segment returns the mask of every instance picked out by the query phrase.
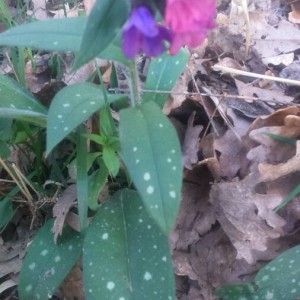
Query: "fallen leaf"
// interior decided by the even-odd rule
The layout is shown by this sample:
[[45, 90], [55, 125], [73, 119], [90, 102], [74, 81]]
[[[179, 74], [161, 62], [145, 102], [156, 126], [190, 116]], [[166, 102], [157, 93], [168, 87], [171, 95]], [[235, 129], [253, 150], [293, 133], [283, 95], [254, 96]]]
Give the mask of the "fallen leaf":
[[290, 159], [286, 162], [274, 165], [263, 163], [259, 164], [258, 168], [261, 175], [262, 180], [265, 181], [271, 181], [275, 180], [279, 178], [295, 172], [300, 171], [300, 141], [297, 141], [297, 151], [295, 156]]
[[257, 97], [258, 100], [279, 104], [287, 104], [292, 102], [293, 101], [293, 97], [288, 96], [284, 95], [284, 90], [279, 88], [280, 87], [276, 87], [276, 89], [265, 89], [254, 86], [250, 84], [246, 84], [241, 81], [235, 79], [235, 83], [237, 87], [239, 95], [241, 96], [248, 97]]
[[77, 195], [76, 185], [74, 184], [66, 188], [66, 189], [56, 203], [53, 208], [53, 215], [55, 219], [53, 226], [52, 231], [54, 234], [54, 240], [56, 244], [57, 238], [58, 236], [62, 234], [62, 231], [64, 226], [65, 220], [70, 209], [74, 204], [76, 199]]
[[220, 176], [229, 180], [237, 176], [238, 172], [246, 168], [249, 164], [246, 159], [246, 149], [243, 144], [236, 136], [231, 130], [227, 130], [224, 135], [215, 139], [214, 146], [215, 151], [220, 153], [218, 158], [220, 171]]
[[185, 134], [185, 136], [182, 147], [183, 157], [183, 161], [184, 167], [191, 170], [194, 164], [198, 162], [199, 142], [199, 136], [203, 128], [203, 126], [199, 125], [193, 126], [194, 121], [195, 113], [194, 111], [189, 118], [188, 121], [188, 125]]
[[251, 173], [241, 181], [215, 183], [212, 187], [210, 195], [210, 201], [214, 206], [216, 211], [217, 219], [237, 250], [237, 259], [244, 259], [250, 264], [256, 262], [264, 252], [271, 251], [268, 248], [268, 241], [279, 238], [283, 233], [282, 227], [285, 225], [285, 221], [272, 210], [282, 201], [281, 197], [274, 195], [259, 194], [255, 192], [255, 187], [261, 180], [259, 174], [255, 173]]

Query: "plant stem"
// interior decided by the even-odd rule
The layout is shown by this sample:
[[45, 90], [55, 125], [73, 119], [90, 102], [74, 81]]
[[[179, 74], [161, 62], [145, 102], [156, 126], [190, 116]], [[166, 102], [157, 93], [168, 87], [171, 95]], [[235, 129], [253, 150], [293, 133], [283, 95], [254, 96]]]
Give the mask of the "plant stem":
[[138, 73], [137, 63], [137, 59], [135, 58], [133, 62], [129, 68], [130, 74], [129, 78], [128, 79], [127, 77], [130, 91], [130, 98], [131, 106], [133, 107], [137, 104], [141, 104], [140, 85], [140, 81]]

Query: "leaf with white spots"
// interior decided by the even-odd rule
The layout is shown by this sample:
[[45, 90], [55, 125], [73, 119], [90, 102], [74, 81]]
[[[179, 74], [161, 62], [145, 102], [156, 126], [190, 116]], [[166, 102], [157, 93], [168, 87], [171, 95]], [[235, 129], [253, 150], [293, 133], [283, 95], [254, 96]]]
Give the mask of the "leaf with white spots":
[[256, 299], [259, 300], [266, 299], [264, 300], [298, 299], [300, 296], [300, 271], [299, 267], [300, 259], [300, 246], [297, 246], [286, 251], [268, 264], [259, 271], [255, 278], [254, 283], [245, 285], [226, 286], [216, 291], [216, 294], [226, 300], [252, 300]]
[[53, 234], [51, 230], [53, 225], [53, 219], [44, 225], [39, 231], [35, 237], [27, 253], [20, 273], [18, 291], [21, 300], [44, 299], [48, 299], [59, 286], [74, 265], [76, 263], [82, 252], [82, 238], [79, 234], [68, 227], [64, 229], [62, 236], [58, 238], [57, 244], [54, 244], [53, 238]]
[[46, 120], [47, 109], [42, 105], [24, 88], [15, 81], [7, 76], [0, 75], [0, 92], [1, 96], [0, 107], [0, 117], [7, 118], [12, 118], [30, 122], [38, 125], [45, 126]]
[[164, 232], [168, 234], [173, 227], [180, 203], [182, 176], [182, 160], [180, 146], [176, 131], [168, 119], [154, 102], [149, 102], [135, 108], [130, 108], [120, 111], [120, 123], [119, 127], [121, 148], [121, 154], [129, 173], [147, 208], [151, 215]]
[[[87, 16], [80, 16], [82, 17], [67, 18], [38, 21], [33, 22], [16, 26], [4, 32], [0, 33], [0, 45], [13, 46], [18, 46], [53, 51], [72, 51], [77, 52], [79, 51], [82, 38], [87, 21]], [[117, 36], [113, 41], [100, 51], [96, 53], [98, 57], [118, 61], [126, 65], [130, 63], [124, 56], [120, 47], [120, 36]]]
[[[57, 93], [53, 100], [49, 109], [47, 120], [47, 154], [62, 140], [66, 137], [84, 121], [101, 108], [105, 106], [105, 101], [101, 87], [87, 82], [66, 87]], [[120, 100], [126, 96], [123, 95], [111, 94], [107, 94], [107, 98], [109, 103]]]
[[100, 1], [96, 1], [90, 14], [87, 21], [83, 35], [78, 55], [75, 61], [75, 67], [77, 68], [81, 66], [97, 56], [101, 52], [111, 43], [118, 33], [121, 27], [125, 22], [129, 13], [130, 5], [128, 0], [102, 0]]
[[10, 46], [18, 46], [27, 47], [35, 49], [43, 49], [51, 51], [78, 51], [82, 36], [84, 27], [87, 19], [86, 17], [80, 17], [76, 18], [67, 18], [38, 21], [33, 22], [14, 27], [0, 34], [0, 44]]
[[148, 214], [138, 194], [135, 191], [123, 190], [118, 192], [107, 202], [101, 207], [95, 216], [87, 231], [84, 243], [83, 258], [83, 273], [85, 293], [87, 300], [99, 300], [99, 295], [101, 295], [101, 300], [130, 300], [134, 299], [141, 300], [151, 300], [156, 299], [171, 300], [175, 299], [174, 290], [175, 285], [171, 258], [170, 256], [167, 236], [163, 233]]
[[159, 93], [159, 91], [171, 91], [179, 77], [184, 70], [186, 66], [188, 58], [188, 53], [186, 49], [181, 49], [177, 55], [173, 56], [167, 55], [169, 54], [164, 54], [157, 58], [153, 59], [150, 64], [145, 85], [145, 89], [149, 90], [153, 90], [153, 93], [145, 93], [143, 97], [143, 101], [154, 101], [162, 108], [164, 104], [167, 99], [168, 95], [167, 93]]
[[[286, 251], [259, 271], [255, 278], [255, 282], [258, 287], [259, 293], [254, 294], [265, 298], [258, 298], [261, 299], [298, 299], [300, 296], [300, 267], [299, 269], [300, 261], [300, 246], [296, 246]], [[271, 298], [271, 294], [273, 295]], [[269, 295], [268, 297], [265, 295]]]

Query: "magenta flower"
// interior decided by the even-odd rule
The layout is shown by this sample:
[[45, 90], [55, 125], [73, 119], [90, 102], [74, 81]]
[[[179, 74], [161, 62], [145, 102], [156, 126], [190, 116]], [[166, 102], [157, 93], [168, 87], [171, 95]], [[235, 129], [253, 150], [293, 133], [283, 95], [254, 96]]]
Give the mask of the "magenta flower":
[[172, 38], [170, 50], [170, 54], [176, 54], [180, 47], [184, 45], [191, 47], [195, 47], [201, 44], [205, 38], [208, 30], [214, 28], [215, 24], [213, 20], [216, 12], [216, 5], [214, 0], [167, 0], [165, 14], [165, 22], [172, 33]]
[[123, 28], [122, 37], [122, 48], [124, 53], [127, 58], [131, 59], [140, 52], [144, 52], [148, 57], [160, 55], [164, 50], [164, 40], [171, 41], [171, 36], [168, 30], [161, 26], [156, 23], [153, 16], [151, 12], [148, 8], [144, 6], [140, 6], [132, 11], [130, 16], [128, 20], [125, 24]]

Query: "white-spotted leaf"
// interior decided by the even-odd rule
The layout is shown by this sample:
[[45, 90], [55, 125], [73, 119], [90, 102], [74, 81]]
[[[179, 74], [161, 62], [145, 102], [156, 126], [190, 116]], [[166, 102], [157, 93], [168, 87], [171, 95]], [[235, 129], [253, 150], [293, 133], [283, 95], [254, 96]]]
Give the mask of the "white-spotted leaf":
[[127, 0], [99, 0], [96, 1], [90, 14], [88, 18], [86, 26], [84, 32], [78, 55], [75, 61], [75, 67], [79, 67], [95, 57], [105, 49], [111, 43], [118, 33], [119, 28], [123, 25], [127, 18], [129, 11], [130, 6]]
[[39, 231], [32, 242], [24, 260], [19, 278], [19, 283], [18, 287], [19, 295], [21, 300], [43, 299], [48, 299], [59, 286], [74, 265], [76, 263], [82, 252], [82, 246], [83, 240], [79, 233], [74, 231], [68, 227], [64, 229], [62, 236], [58, 240], [57, 244], [54, 244], [53, 234], [51, 230], [53, 225], [53, 219], [44, 225]]
[[[56, 94], [49, 109], [47, 123], [47, 154], [63, 139], [79, 125], [95, 112], [99, 110], [100, 108], [105, 106], [105, 101], [101, 87], [87, 82], [66, 87]], [[109, 103], [119, 100], [125, 95], [109, 94], [107, 96]]]
[[[12, 28], [4, 32], [0, 33], [0, 45], [26, 47], [36, 49], [42, 49], [52, 51], [70, 51], [77, 52], [79, 51], [82, 38], [87, 21], [87, 17], [81, 15], [81, 17], [54, 19], [34, 22], [20, 25]], [[100, 51], [96, 53], [98, 57], [118, 61], [126, 65], [130, 63], [124, 56], [120, 47], [120, 36], [117, 36], [114, 41]]]
[[143, 101], [153, 101], [159, 105], [162, 108], [168, 96], [168, 93], [159, 93], [159, 91], [171, 91], [176, 82], [181, 74], [184, 70], [187, 63], [188, 57], [188, 53], [185, 49], [181, 49], [177, 55], [173, 56], [168, 55], [164, 54], [159, 57], [152, 60], [150, 64], [145, 85], [145, 89], [149, 90], [153, 90], [153, 93], [145, 93], [143, 97]]
[[18, 46], [27, 47], [35, 49], [43, 49], [53, 51], [73, 51], [77, 52], [79, 49], [85, 24], [88, 18], [84, 17], [78, 17], [76, 18], [67, 18], [38, 21], [33, 22], [14, 27], [0, 34], [0, 44], [10, 46]]
[[0, 92], [1, 96], [0, 107], [0, 117], [7, 118], [13, 118], [31, 122], [40, 125], [45, 126], [46, 120], [47, 109], [36, 100], [28, 91], [15, 81], [7, 76], [0, 75]]
[[120, 111], [120, 124], [119, 128], [121, 148], [121, 154], [129, 173], [147, 208], [154, 219], [165, 233], [169, 233], [173, 226], [175, 221], [179, 206], [181, 193], [182, 171], [182, 160], [180, 146], [176, 131], [167, 118], [156, 104], [151, 101], [138, 107], [127, 109]]
[[[255, 283], [258, 287], [258, 293], [254, 295], [264, 297], [273, 295], [273, 299], [298, 299], [300, 296], [300, 246], [296, 246], [286, 251], [259, 271], [255, 278]], [[263, 299], [265, 298], [258, 298]]]
[[216, 294], [226, 300], [238, 300], [242, 299], [249, 300], [257, 299], [258, 300], [265, 299], [269, 300], [274, 299], [274, 300], [289, 299], [287, 300], [298, 299], [300, 296], [300, 270], [299, 266], [300, 262], [300, 245], [286, 251], [268, 264], [259, 271], [254, 280], [254, 282], [246, 285], [240, 285], [226, 286], [216, 291]]
[[115, 194], [112, 198], [101, 207], [94, 218], [87, 231], [84, 243], [83, 257], [84, 283], [86, 298], [88, 300], [98, 300], [101, 294], [101, 300], [152, 300], [156, 299], [171, 300], [175, 300], [174, 289], [174, 282], [172, 264], [169, 249], [167, 236], [163, 233], [148, 214], [137, 192], [126, 190], [121, 190]]

